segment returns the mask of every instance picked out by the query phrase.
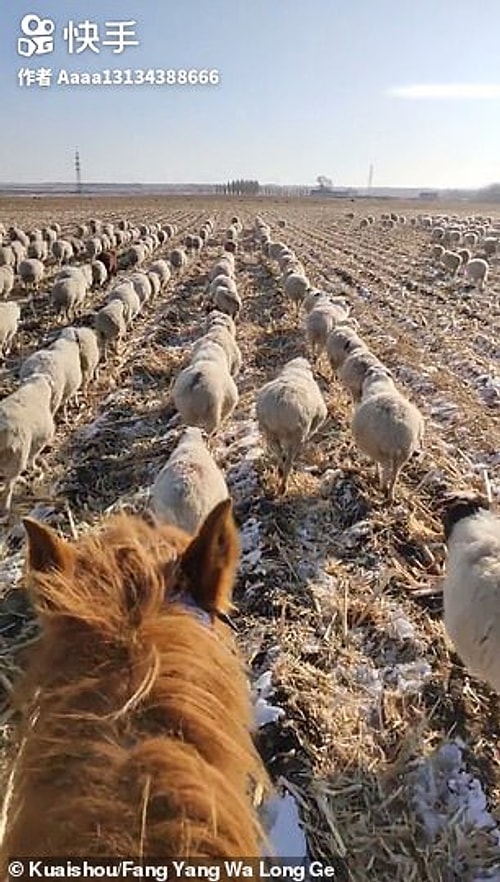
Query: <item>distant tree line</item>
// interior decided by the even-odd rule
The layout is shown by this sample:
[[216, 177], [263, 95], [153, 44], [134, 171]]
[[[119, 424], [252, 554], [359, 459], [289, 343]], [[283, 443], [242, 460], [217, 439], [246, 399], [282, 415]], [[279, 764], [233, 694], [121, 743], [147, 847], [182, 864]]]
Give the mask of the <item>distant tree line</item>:
[[500, 183], [494, 183], [484, 188], [482, 188], [476, 191], [476, 198], [482, 199], [485, 201], [491, 201], [495, 202], [500, 200]]
[[255, 195], [259, 193], [260, 189], [260, 185], [258, 181], [241, 179], [241, 180], [228, 181], [227, 183], [216, 185], [215, 192], [219, 195]]

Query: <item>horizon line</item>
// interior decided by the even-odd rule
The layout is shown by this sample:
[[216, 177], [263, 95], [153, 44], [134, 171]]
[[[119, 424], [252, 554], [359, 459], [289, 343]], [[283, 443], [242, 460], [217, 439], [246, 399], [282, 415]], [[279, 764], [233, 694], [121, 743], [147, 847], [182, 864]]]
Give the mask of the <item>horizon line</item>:
[[[344, 190], [355, 190], [369, 192], [379, 189], [403, 189], [425, 191], [436, 191], [463, 190], [472, 191], [500, 186], [500, 181], [491, 181], [487, 184], [475, 185], [462, 185], [458, 184], [445, 186], [393, 184], [375, 184], [369, 187], [365, 184], [338, 184], [322, 188], [316, 183], [277, 183], [270, 181], [268, 182], [258, 182], [260, 187], [288, 187], [329, 191]], [[130, 187], [213, 187], [222, 186], [222, 182], [206, 182], [188, 181], [178, 182], [142, 181], [117, 181], [96, 180], [82, 182], [81, 187], [100, 187], [104, 186], [115, 187], [125, 186]], [[58, 186], [77, 189], [73, 180], [59, 180], [55, 181], [45, 180], [22, 182], [10, 180], [11, 181], [0, 181], [0, 187], [16, 187], [23, 188], [47, 186], [52, 187]], [[231, 179], [236, 181], [246, 179]]]

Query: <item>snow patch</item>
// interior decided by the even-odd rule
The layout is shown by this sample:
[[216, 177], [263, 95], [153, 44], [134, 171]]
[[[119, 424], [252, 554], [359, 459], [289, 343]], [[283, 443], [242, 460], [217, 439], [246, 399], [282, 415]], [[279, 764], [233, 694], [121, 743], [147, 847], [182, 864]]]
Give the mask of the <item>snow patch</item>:
[[267, 803], [265, 810], [268, 820], [269, 836], [272, 856], [279, 858], [291, 858], [302, 861], [307, 860], [307, 842], [300, 823], [300, 817], [296, 799], [287, 791], [283, 796], [275, 796]]
[[274, 689], [272, 685], [272, 676], [271, 671], [265, 671], [254, 684], [255, 701], [254, 702], [254, 716], [256, 728], [260, 728], [270, 723], [276, 722], [284, 717], [285, 713], [283, 709], [269, 704], [267, 700], [274, 694]]
[[[480, 782], [467, 771], [463, 751], [463, 743], [458, 739], [453, 742], [446, 743], [428, 757], [416, 762], [414, 773], [414, 792], [413, 801], [414, 807], [429, 840], [433, 841], [442, 833], [451, 827], [458, 828], [461, 835], [450, 837], [450, 842], [457, 841], [479, 832], [489, 837], [493, 846], [500, 847], [500, 832], [494, 818], [488, 810], [487, 801]], [[500, 880], [498, 869], [478, 869], [473, 878], [473, 882], [486, 882], [486, 880]], [[457, 853], [455, 869], [458, 875], [465, 870]]]

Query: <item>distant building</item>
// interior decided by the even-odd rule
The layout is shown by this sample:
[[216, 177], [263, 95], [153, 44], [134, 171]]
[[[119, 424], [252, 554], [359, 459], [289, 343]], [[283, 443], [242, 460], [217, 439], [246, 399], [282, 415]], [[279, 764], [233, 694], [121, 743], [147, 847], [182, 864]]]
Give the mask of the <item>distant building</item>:
[[439, 198], [439, 191], [435, 190], [427, 190], [423, 191], [419, 191], [418, 198], [424, 200], [434, 200]]
[[348, 188], [336, 189], [324, 187], [318, 187], [320, 188], [315, 188], [309, 191], [309, 196], [316, 197], [316, 196], [334, 198], [352, 198], [358, 195], [357, 191], [352, 188]]

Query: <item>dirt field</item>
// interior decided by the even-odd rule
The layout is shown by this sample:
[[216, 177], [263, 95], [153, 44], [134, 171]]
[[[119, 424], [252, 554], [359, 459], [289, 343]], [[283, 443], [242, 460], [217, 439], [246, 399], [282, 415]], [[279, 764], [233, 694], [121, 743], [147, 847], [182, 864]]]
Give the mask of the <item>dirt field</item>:
[[[244, 550], [236, 594], [239, 636], [254, 677], [272, 671], [272, 704], [285, 712], [260, 730], [259, 742], [274, 778], [289, 787], [299, 806], [311, 856], [336, 861], [338, 879], [403, 882], [475, 882], [500, 878], [500, 769], [498, 699], [482, 684], [469, 677], [444, 638], [440, 592], [445, 547], [436, 509], [436, 486], [483, 487], [486, 473], [495, 499], [500, 499], [500, 265], [494, 257], [485, 292], [463, 291], [444, 280], [430, 257], [428, 232], [407, 225], [384, 231], [378, 223], [363, 231], [358, 218], [393, 211], [410, 217], [418, 213], [494, 214], [490, 206], [377, 202], [209, 199], [0, 199], [0, 220], [29, 230], [57, 220], [68, 234], [89, 217], [176, 224], [176, 244], [211, 215], [215, 220], [215, 238], [135, 320], [122, 353], [100, 375], [84, 405], [59, 425], [44, 479], [16, 489], [13, 520], [0, 535], [0, 707], [4, 710], [3, 742], [8, 753], [10, 686], [19, 663], [19, 650], [35, 633], [22, 592], [23, 534], [18, 518], [32, 511], [70, 535], [120, 507], [142, 508], [152, 479], [175, 445], [181, 424], [170, 399], [170, 385], [204, 328], [206, 274], [220, 251], [223, 232], [236, 212], [244, 223], [236, 264], [236, 279], [243, 302], [236, 338], [243, 355], [238, 408], [217, 438], [216, 454], [232, 492]], [[325, 426], [299, 459], [285, 498], [278, 498], [275, 472], [261, 444], [253, 410], [256, 390], [289, 358], [308, 354], [302, 322], [283, 295], [278, 264], [263, 256], [252, 231], [257, 213], [270, 225], [273, 239], [292, 247], [316, 287], [345, 292], [366, 343], [393, 371], [399, 384], [422, 410], [426, 420], [425, 451], [403, 471], [392, 508], [374, 483], [373, 466], [354, 448], [350, 428], [352, 405], [324, 359], [314, 369], [330, 412]], [[0, 397], [16, 388], [20, 362], [58, 330], [46, 295], [38, 295], [35, 318], [26, 308], [16, 346], [0, 371]], [[93, 308], [106, 297], [103, 291], [92, 294], [80, 323], [91, 324]], [[153, 256], [169, 256], [170, 242]]]

